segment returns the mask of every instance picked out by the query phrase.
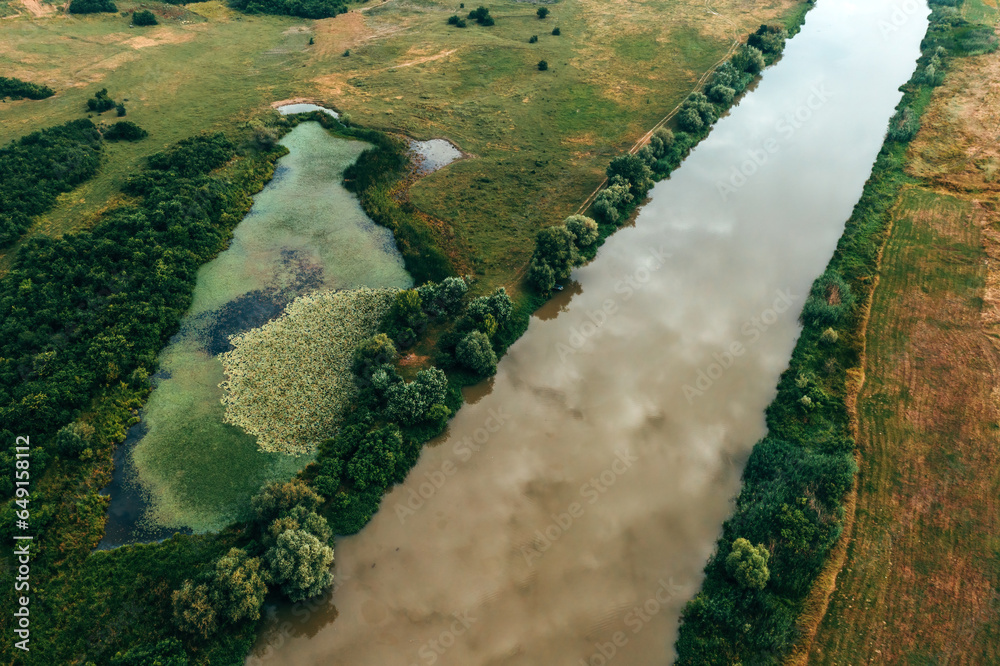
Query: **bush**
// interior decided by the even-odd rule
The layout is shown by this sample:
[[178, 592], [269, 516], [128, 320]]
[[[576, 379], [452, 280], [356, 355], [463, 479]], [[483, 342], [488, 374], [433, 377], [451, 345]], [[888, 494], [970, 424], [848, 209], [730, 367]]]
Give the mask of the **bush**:
[[550, 12], [547, 7], [539, 7], [536, 12], [539, 19], [544, 19], [548, 16]]
[[483, 6], [479, 6], [477, 9], [470, 12], [468, 18], [474, 20], [482, 26], [491, 26], [495, 24], [493, 17], [489, 14], [489, 10]]
[[492, 376], [496, 371], [498, 360], [488, 337], [478, 329], [467, 334], [456, 347], [456, 359], [460, 364], [481, 376]]
[[908, 105], [900, 109], [893, 117], [890, 121], [887, 136], [887, 140], [905, 143], [911, 141], [916, 135], [920, 128], [920, 119]]
[[159, 24], [156, 17], [151, 11], [147, 10], [133, 12], [132, 19], [132, 23], [137, 26], [151, 26]]
[[457, 15], [452, 15], [448, 20], [448, 24], [461, 28], [467, 27], [466, 21]]
[[136, 141], [148, 137], [148, 132], [136, 124], [130, 121], [120, 121], [103, 130], [102, 137], [108, 141], [117, 141], [121, 140], [128, 141]]
[[534, 35], [529, 38], [528, 43], [537, 43], [538, 41], [538, 36], [536, 35]]
[[26, 82], [16, 78], [0, 77], [0, 100], [9, 97], [14, 100], [25, 99], [39, 100], [52, 96], [55, 92], [47, 86]]
[[841, 324], [854, 305], [854, 297], [850, 287], [838, 272], [827, 270], [813, 285], [803, 308], [802, 319], [804, 323], [817, 326], [828, 326]]
[[537, 65], [537, 69], [540, 71], [545, 71], [548, 69], [548, 65], [547, 61], [543, 60], [540, 60]]
[[575, 243], [578, 249], [583, 249], [592, 246], [597, 240], [599, 236], [598, 225], [593, 219], [582, 215], [571, 215], [564, 221], [564, 225], [575, 238]]
[[100, 113], [115, 107], [116, 105], [113, 99], [109, 97], [107, 89], [102, 89], [96, 93], [95, 96], [87, 100], [87, 106], [89, 111]]
[[557, 28], [554, 28], [551, 34], [554, 36], [558, 36], [562, 34], [561, 33], [560, 28], [556, 27]]
[[118, 12], [117, 8], [112, 0], [72, 0], [69, 5], [68, 12], [75, 14], [101, 13], [106, 12]]
[[81, 453], [89, 447], [94, 431], [94, 427], [80, 423], [75, 423], [63, 427], [57, 432], [54, 443], [54, 447], [57, 454], [66, 459], [78, 459]]

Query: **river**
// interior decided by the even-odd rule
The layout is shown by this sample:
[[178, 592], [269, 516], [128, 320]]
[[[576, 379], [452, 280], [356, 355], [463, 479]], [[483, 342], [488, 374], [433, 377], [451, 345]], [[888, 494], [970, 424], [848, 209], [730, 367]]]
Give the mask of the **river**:
[[593, 262], [573, 273], [573, 285], [542, 310], [500, 364], [495, 380], [475, 392], [437, 445], [427, 449], [407, 480], [384, 499], [380, 513], [364, 531], [336, 543], [336, 589], [328, 602], [278, 609], [247, 663], [352, 665], [581, 665], [596, 664], [661, 665], [671, 660], [680, 609], [700, 587], [703, 568], [738, 491], [741, 469], [754, 443], [765, 433], [763, 414], [800, 331], [797, 318], [809, 286], [826, 265], [868, 175], [904, 82], [910, 77], [926, 27], [926, 6], [910, 14], [889, 0], [819, 0], [801, 33], [789, 42], [784, 56], [669, 179], [656, 185], [635, 223], [610, 238]]

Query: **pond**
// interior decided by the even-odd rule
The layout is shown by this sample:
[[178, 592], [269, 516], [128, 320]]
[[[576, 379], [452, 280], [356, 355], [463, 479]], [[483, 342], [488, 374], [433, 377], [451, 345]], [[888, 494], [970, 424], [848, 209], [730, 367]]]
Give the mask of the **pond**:
[[104, 491], [112, 496], [107, 531], [100, 548], [166, 537], [176, 531], [220, 530], [245, 512], [250, 496], [271, 480], [290, 478], [311, 458], [259, 452], [255, 438], [224, 422], [219, 384], [224, 378], [218, 355], [230, 349], [229, 336], [260, 326], [275, 317], [297, 296], [316, 289], [348, 289], [360, 287], [408, 287], [411, 283], [390, 231], [370, 221], [354, 196], [341, 185], [343, 172], [369, 144], [333, 137], [315, 121], [299, 124], [280, 141], [290, 152], [278, 161], [273, 179], [254, 199], [253, 208], [235, 230], [231, 246], [199, 270], [193, 303], [178, 332], [161, 355], [153, 393], [117, 455], [113, 483]]

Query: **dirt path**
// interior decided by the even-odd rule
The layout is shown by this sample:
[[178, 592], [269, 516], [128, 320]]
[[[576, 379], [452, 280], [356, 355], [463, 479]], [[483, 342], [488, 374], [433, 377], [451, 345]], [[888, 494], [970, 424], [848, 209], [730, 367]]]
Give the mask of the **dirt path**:
[[38, 0], [20, 0], [21, 3], [30, 14], [35, 17], [43, 17], [55, 13], [56, 7], [50, 4], [43, 4]]

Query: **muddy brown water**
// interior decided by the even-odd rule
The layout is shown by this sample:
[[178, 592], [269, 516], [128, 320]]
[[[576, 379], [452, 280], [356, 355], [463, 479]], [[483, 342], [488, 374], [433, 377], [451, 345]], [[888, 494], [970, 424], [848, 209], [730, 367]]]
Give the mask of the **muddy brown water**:
[[821, 0], [780, 61], [671, 178], [655, 187], [634, 226], [612, 236], [591, 264], [574, 272], [574, 284], [544, 309], [500, 364], [497, 377], [477, 390], [436, 445], [427, 449], [407, 480], [384, 499], [381, 510], [365, 531], [336, 541], [336, 589], [317, 602], [275, 609], [248, 663], [352, 665], [660, 665], [672, 660], [680, 608], [700, 587], [702, 570], [737, 493], [742, 466], [753, 444], [765, 433], [763, 414], [800, 331], [796, 320], [810, 284], [826, 265], [868, 175], [904, 82], [910, 77], [926, 25], [927, 7], [907, 2]]

